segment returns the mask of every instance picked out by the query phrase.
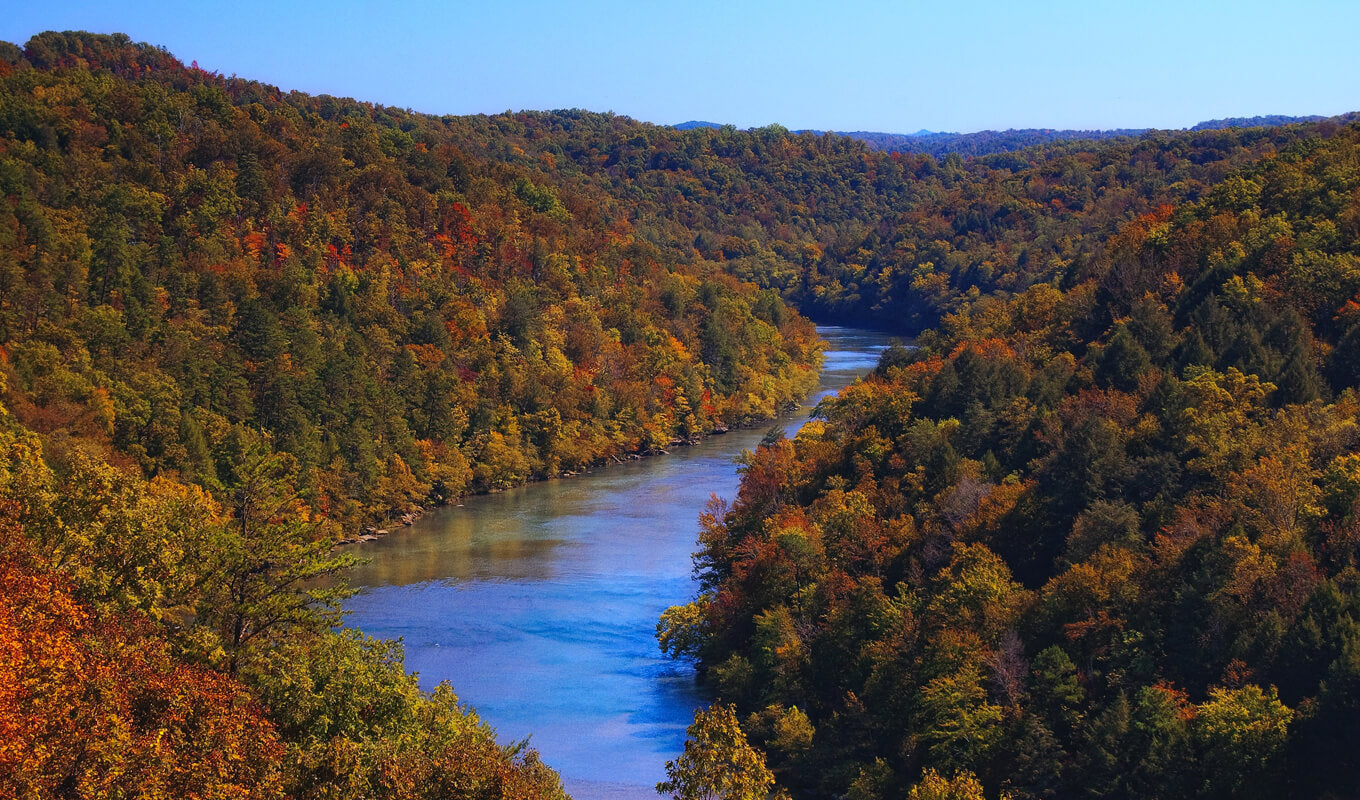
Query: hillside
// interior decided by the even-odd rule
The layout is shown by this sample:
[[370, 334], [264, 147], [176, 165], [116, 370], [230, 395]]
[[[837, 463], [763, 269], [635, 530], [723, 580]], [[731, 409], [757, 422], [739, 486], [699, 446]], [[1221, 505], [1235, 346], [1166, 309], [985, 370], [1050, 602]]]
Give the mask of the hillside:
[[934, 327], [973, 291], [1010, 293], [1055, 280], [1100, 258], [1105, 242], [1122, 225], [1161, 206], [1195, 200], [1233, 170], [1309, 136], [1327, 135], [1345, 125], [1331, 120], [1314, 124], [1195, 132], [1164, 132], [1100, 142], [1064, 141], [976, 159], [874, 151], [851, 138], [792, 133], [778, 126], [749, 130], [698, 128], [684, 131], [638, 123], [623, 117], [572, 110], [461, 118], [457, 122], [487, 157], [509, 156], [515, 165], [596, 198], [629, 198], [609, 211], [628, 221], [639, 238], [778, 292], [784, 299], [818, 321], [842, 321], [910, 334]]
[[525, 743], [505, 744], [444, 685], [427, 694], [405, 670], [401, 646], [335, 630], [349, 556], [333, 550], [336, 537], [468, 491], [492, 490], [644, 451], [773, 414], [814, 386], [819, 347], [813, 328], [775, 294], [640, 238], [610, 207], [622, 201], [582, 193], [461, 138], [455, 121], [278, 89], [185, 66], [164, 50], [116, 36], [54, 32], [0, 48], [0, 372], [0, 730], [0, 795], [20, 797], [563, 798], [560, 781]]
[[419, 503], [515, 485], [700, 436], [714, 428], [771, 416], [813, 386], [817, 356], [814, 329], [773, 294], [739, 283], [720, 269], [644, 239], [601, 198], [556, 177], [551, 168], [524, 169], [503, 140], [469, 139], [463, 123], [325, 97], [312, 97], [185, 67], [161, 49], [87, 34], [42, 34], [2, 62], [5, 104], [0, 126], [0, 184], [11, 202], [0, 211], [0, 338], [11, 394], [6, 401], [19, 421], [48, 437], [73, 437], [134, 471], [220, 487], [241, 430], [263, 430], [275, 448], [298, 459], [305, 498], [344, 531], [403, 515]]
[[919, 797], [947, 786], [959, 797], [1350, 798], [1360, 781], [1360, 762], [1351, 751], [1360, 699], [1360, 569], [1360, 125], [1325, 128], [1215, 179], [1195, 200], [1163, 205], [1119, 225], [1090, 258], [1057, 265], [1051, 283], [969, 296], [920, 339], [920, 349], [887, 352], [874, 375], [828, 402], [794, 440], [770, 440], [748, 459], [739, 496], [705, 515], [695, 568], [704, 592], [693, 604], [668, 611], [659, 630], [664, 650], [697, 657], [718, 697], [736, 704], [748, 737], [769, 751], [776, 778], [798, 797]]

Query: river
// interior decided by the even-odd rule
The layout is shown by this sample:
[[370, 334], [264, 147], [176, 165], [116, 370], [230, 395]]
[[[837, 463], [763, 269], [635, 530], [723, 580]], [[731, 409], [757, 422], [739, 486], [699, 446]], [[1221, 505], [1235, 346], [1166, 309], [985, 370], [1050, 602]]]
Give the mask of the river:
[[820, 386], [802, 410], [769, 425], [708, 438], [696, 446], [677, 448], [669, 455], [609, 466], [585, 475], [467, 499], [464, 506], [438, 510], [380, 540], [356, 546], [356, 554], [373, 559], [350, 576], [359, 593], [346, 602], [347, 624], [375, 637], [404, 639], [407, 665], [427, 690], [444, 679], [495, 728], [502, 743], [529, 738], [576, 800], [657, 799], [653, 786], [665, 778], [664, 763], [679, 754], [694, 710], [707, 704], [689, 666], [662, 657], [653, 635], [661, 611], [694, 598], [690, 556], [696, 545], [697, 519], [712, 494], [731, 499], [739, 486], [734, 457], [755, 446], [774, 424], [794, 435], [818, 400], [839, 390], [873, 367], [890, 337], [854, 329], [819, 327], [828, 344]]

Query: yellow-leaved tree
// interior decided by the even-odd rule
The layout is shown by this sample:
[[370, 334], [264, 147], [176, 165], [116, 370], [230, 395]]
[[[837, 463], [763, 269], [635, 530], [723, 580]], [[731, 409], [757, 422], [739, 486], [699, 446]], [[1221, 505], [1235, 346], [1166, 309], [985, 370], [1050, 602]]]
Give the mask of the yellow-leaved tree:
[[658, 793], [671, 795], [676, 800], [763, 800], [770, 796], [774, 783], [774, 776], [767, 766], [764, 754], [749, 744], [739, 724], [734, 705], [716, 704], [708, 709], [697, 711], [694, 722], [687, 728], [688, 737], [683, 752], [675, 761], [667, 762], [666, 768], [669, 779], [656, 785]]

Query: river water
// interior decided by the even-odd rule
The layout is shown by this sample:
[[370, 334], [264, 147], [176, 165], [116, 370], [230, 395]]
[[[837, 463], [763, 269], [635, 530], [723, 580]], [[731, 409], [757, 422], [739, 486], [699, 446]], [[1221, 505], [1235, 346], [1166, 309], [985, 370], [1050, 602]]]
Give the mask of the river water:
[[383, 539], [356, 546], [356, 554], [373, 559], [350, 575], [359, 592], [346, 603], [348, 625], [375, 637], [404, 639], [407, 665], [426, 690], [446, 679], [506, 743], [527, 737], [577, 800], [656, 799], [654, 785], [665, 778], [664, 763], [680, 753], [694, 710], [707, 704], [689, 665], [663, 658], [654, 638], [656, 620], [667, 607], [694, 599], [690, 556], [696, 545], [697, 519], [712, 494], [731, 499], [739, 486], [734, 459], [778, 424], [793, 436], [817, 401], [873, 368], [890, 337], [854, 329], [819, 327], [828, 344], [820, 387], [800, 411], [770, 425], [708, 438], [697, 446], [677, 448], [669, 455], [609, 466], [585, 475], [467, 499], [464, 506], [437, 510]]

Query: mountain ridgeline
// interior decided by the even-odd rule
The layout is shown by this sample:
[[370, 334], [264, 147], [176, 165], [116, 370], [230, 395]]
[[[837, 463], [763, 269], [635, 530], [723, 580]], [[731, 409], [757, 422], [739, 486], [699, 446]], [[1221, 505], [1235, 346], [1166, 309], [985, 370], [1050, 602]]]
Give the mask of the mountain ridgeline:
[[883, 151], [844, 136], [697, 125], [687, 131], [577, 110], [460, 117], [426, 115], [211, 74], [123, 36], [49, 32], [0, 49], [0, 503], [0, 653], [0, 747], [0, 769], [25, 796], [561, 797], [558, 780], [524, 744], [506, 746], [445, 687], [426, 695], [404, 671], [399, 646], [332, 631], [340, 590], [314, 579], [342, 574], [352, 559], [331, 549], [336, 537], [460, 495], [546, 478], [771, 416], [814, 386], [820, 345], [808, 317], [919, 334], [919, 350], [890, 349], [873, 377], [841, 393], [794, 441], [772, 438], [745, 461], [740, 495], [705, 515], [696, 563], [703, 594], [662, 619], [662, 647], [693, 658], [723, 704], [706, 718], [794, 797], [1347, 797], [1360, 782], [1360, 763], [1344, 744], [1360, 734], [1360, 399], [1360, 127], [1344, 119], [1085, 139], [1049, 138], [982, 156]]

